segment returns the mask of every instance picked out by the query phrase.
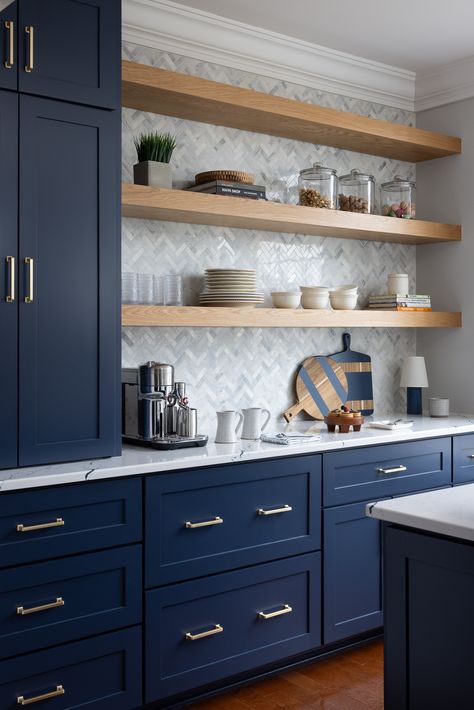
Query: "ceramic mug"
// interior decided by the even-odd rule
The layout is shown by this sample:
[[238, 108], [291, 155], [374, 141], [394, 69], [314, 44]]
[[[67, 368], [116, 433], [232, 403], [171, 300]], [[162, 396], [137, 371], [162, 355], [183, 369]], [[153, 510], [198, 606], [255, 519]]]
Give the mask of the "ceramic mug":
[[[237, 439], [237, 432], [243, 420], [243, 415], [239, 412], [232, 410], [227, 410], [225, 411], [216, 412], [217, 416], [217, 430], [215, 440], [216, 443], [235, 443]], [[238, 417], [238, 421], [236, 425], [236, 417]]]
[[[271, 416], [269, 410], [256, 407], [251, 407], [253, 408], [242, 409], [243, 419], [243, 423], [241, 439], [258, 440], [261, 434], [268, 424]], [[262, 412], [267, 415], [263, 424], [262, 423]]]

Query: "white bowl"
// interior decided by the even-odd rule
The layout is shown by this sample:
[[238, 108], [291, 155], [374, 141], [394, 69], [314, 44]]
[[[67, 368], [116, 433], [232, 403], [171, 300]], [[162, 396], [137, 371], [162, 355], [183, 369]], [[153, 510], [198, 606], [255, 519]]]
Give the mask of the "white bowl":
[[329, 296], [331, 307], [336, 310], [352, 310], [356, 308], [357, 304], [358, 297], [357, 293], [334, 292], [330, 292]]
[[358, 290], [358, 286], [353, 284], [346, 284], [348, 285], [343, 285], [335, 287], [330, 289], [330, 293], [339, 293], [344, 294], [342, 293], [351, 294], [357, 294]]
[[329, 288], [324, 286], [300, 286], [300, 290], [304, 293], [316, 293], [325, 294], [327, 295], [329, 291]]
[[326, 291], [325, 293], [309, 292], [304, 292], [301, 299], [301, 304], [304, 309], [323, 309], [327, 308], [328, 302], [328, 292]]
[[271, 295], [274, 308], [297, 308], [300, 304], [301, 297], [301, 293], [297, 291], [290, 291], [286, 292], [272, 292]]

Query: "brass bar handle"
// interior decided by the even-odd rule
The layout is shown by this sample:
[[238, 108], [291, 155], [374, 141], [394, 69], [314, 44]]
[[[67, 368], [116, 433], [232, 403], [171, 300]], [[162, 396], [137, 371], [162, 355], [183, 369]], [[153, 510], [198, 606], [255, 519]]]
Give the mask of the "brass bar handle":
[[291, 613], [293, 609], [290, 605], [284, 604], [282, 608], [278, 610], [271, 612], [267, 612], [261, 611], [257, 613], [257, 617], [265, 620]]
[[27, 532], [46, 529], [55, 527], [64, 526], [65, 522], [62, 517], [58, 517], [55, 521], [39, 524], [27, 526], [22, 524], [17, 524], [16, 529], [17, 532]]
[[16, 297], [15, 276], [15, 256], [7, 256], [6, 261], [9, 266], [9, 286], [8, 293], [6, 297], [6, 303], [13, 303]]
[[260, 516], [266, 516], [290, 512], [293, 510], [292, 506], [286, 504], [281, 507], [264, 509], [265, 508], [259, 508], [256, 513]]
[[187, 521], [185, 523], [185, 528], [190, 529], [199, 528], [217, 525], [224, 523], [223, 517], [217, 516], [211, 519], [199, 522], [195, 522]]
[[375, 470], [379, 473], [388, 474], [399, 473], [407, 471], [407, 467], [403, 465], [400, 465], [395, 467], [389, 468], [378, 468]]
[[220, 633], [224, 631], [224, 627], [220, 624], [216, 624], [213, 628], [203, 632], [195, 634], [188, 632], [185, 635], [185, 639], [190, 641], [194, 641]]
[[24, 303], [32, 303], [34, 299], [34, 259], [31, 257], [25, 257], [24, 262], [28, 268], [28, 292], [24, 299]]
[[17, 607], [17, 615], [27, 615], [51, 609], [66, 605], [62, 597], [57, 597], [55, 601], [53, 602], [38, 606], [26, 608], [22, 606]]
[[469, 455], [468, 456], [469, 459], [474, 459], [474, 454], [471, 454]]
[[24, 68], [25, 72], [30, 73], [34, 70], [34, 26], [25, 26], [25, 33], [29, 36], [28, 51], [28, 61]]
[[44, 694], [28, 698], [21, 696], [17, 697], [17, 704], [23, 706], [28, 705], [63, 695], [65, 694], [65, 690], [63, 685], [57, 685], [55, 690]]
[[5, 68], [12, 69], [14, 65], [14, 22], [8, 19], [5, 23], [5, 27], [9, 33], [9, 44], [8, 59], [4, 63]]

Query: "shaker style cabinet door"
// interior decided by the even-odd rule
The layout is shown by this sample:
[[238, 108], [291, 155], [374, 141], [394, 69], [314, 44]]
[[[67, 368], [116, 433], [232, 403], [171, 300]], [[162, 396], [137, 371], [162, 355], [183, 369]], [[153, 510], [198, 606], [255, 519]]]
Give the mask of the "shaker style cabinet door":
[[0, 227], [0, 468], [16, 467], [17, 463], [17, 352], [18, 326], [18, 293], [16, 285], [18, 254], [17, 216], [18, 202], [18, 172], [17, 168], [18, 134], [18, 95], [7, 91], [0, 91], [0, 212], [1, 216]]
[[20, 96], [20, 243], [19, 424], [19, 464], [28, 465], [116, 455], [120, 450], [119, 396], [120, 392], [120, 289], [119, 285], [120, 231], [119, 199], [120, 113], [26, 96]]
[[118, 108], [120, 104], [121, 41], [121, 0], [19, 0], [19, 90], [23, 92], [107, 108]]
[[5, 88], [13, 90], [17, 90], [18, 76], [18, 50], [17, 39], [18, 35], [17, 18], [17, 1], [0, 0], [0, 88]]

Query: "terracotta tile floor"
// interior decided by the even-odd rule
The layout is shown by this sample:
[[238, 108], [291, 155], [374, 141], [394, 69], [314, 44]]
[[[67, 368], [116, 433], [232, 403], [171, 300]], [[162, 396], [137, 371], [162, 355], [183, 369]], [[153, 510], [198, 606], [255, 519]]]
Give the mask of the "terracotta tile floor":
[[376, 641], [359, 648], [309, 665], [239, 689], [190, 706], [194, 710], [272, 710], [280, 708], [301, 710], [383, 710], [383, 641]]

